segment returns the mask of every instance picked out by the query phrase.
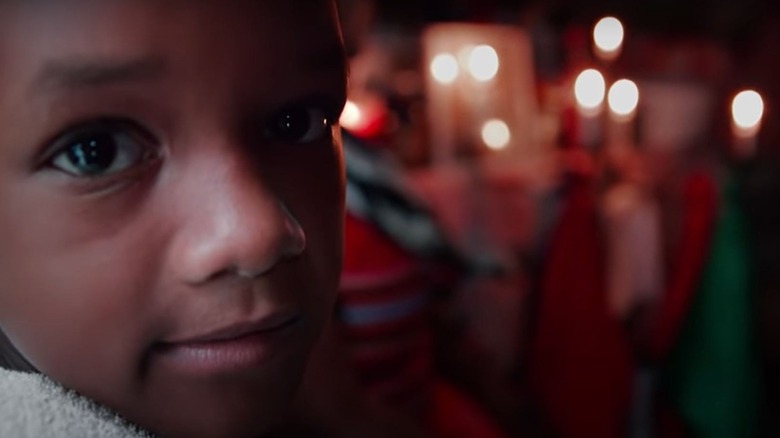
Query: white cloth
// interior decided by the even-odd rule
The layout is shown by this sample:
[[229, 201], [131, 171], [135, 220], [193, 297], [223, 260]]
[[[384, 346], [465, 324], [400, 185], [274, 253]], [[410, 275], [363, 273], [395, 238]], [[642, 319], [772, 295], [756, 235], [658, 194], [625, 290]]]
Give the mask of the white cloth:
[[663, 292], [664, 275], [662, 253], [661, 217], [657, 203], [638, 188], [630, 184], [620, 184], [609, 190], [604, 197], [603, 211], [606, 223], [608, 267], [607, 277], [609, 307], [613, 315], [621, 319], [627, 318], [638, 306], [658, 301]]
[[150, 435], [130, 425], [114, 413], [90, 400], [64, 388], [42, 375], [16, 372], [0, 369], [0, 437], [7, 438], [149, 438]]

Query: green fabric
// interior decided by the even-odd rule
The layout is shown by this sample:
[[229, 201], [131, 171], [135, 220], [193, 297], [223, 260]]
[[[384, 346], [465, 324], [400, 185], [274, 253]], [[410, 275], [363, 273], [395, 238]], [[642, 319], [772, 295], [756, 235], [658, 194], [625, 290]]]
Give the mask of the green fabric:
[[758, 406], [757, 371], [753, 347], [751, 302], [749, 280], [750, 262], [744, 218], [738, 206], [736, 185], [729, 183], [725, 187], [707, 262], [703, 270], [701, 282], [692, 302], [688, 317], [665, 368], [667, 396], [695, 437], [748, 437], [755, 436]]

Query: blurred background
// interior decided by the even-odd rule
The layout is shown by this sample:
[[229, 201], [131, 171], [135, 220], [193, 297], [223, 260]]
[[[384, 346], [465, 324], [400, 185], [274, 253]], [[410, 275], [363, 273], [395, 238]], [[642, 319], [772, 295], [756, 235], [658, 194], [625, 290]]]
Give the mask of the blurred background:
[[345, 359], [338, 367], [311, 365], [321, 384], [335, 368], [356, 388], [340, 411], [315, 405], [334, 406], [335, 393], [311, 384], [312, 424], [337, 434], [345, 418], [357, 409], [367, 430], [431, 436], [682, 437], [780, 436], [780, 142], [779, 77], [780, 5], [768, 0], [650, 0], [634, 2], [611, 0], [342, 0], [340, 5], [351, 70], [349, 101], [342, 116], [348, 176], [348, 208], [345, 264], [330, 356]]

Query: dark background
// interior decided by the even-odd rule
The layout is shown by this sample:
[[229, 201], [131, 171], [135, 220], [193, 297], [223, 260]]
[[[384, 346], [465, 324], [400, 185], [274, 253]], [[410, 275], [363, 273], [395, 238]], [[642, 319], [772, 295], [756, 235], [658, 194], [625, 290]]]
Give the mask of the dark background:
[[529, 11], [541, 12], [554, 24], [561, 26], [579, 23], [588, 23], [597, 17], [609, 13], [620, 15], [629, 26], [638, 31], [659, 34], [714, 37], [737, 43], [751, 37], [763, 21], [776, 14], [778, 7], [774, 2], [767, 0], [650, 0], [646, 1], [590, 0], [579, 1], [561, 0], [534, 1], [530, 0], [379, 0], [378, 5], [380, 19], [389, 23], [405, 25], [414, 25], [427, 22], [448, 21], [470, 21], [479, 20], [490, 21], [513, 20], [517, 15]]

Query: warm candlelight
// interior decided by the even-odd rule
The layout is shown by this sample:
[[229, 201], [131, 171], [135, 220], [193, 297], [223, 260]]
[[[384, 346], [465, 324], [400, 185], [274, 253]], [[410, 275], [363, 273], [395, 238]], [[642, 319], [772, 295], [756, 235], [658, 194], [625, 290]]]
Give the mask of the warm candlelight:
[[597, 69], [586, 69], [576, 78], [574, 91], [576, 100], [579, 108], [586, 115], [595, 115], [600, 112], [605, 98], [606, 88], [606, 83], [603, 75]]
[[613, 118], [619, 121], [631, 119], [634, 115], [638, 106], [639, 100], [639, 90], [637, 85], [633, 81], [626, 79], [622, 79], [615, 82], [610, 88], [608, 95], [608, 105]]
[[438, 82], [445, 85], [453, 83], [457, 78], [459, 74], [459, 68], [457, 60], [452, 54], [444, 53], [436, 56], [433, 59], [430, 66], [430, 71], [433, 78]]
[[574, 92], [578, 110], [578, 129], [579, 143], [584, 147], [591, 150], [597, 148], [602, 141], [603, 137], [603, 126], [601, 117], [606, 91], [606, 83], [604, 77], [598, 70], [592, 69], [588, 69], [579, 74], [575, 82]]
[[744, 90], [736, 95], [732, 102], [731, 108], [732, 116], [732, 130], [735, 138], [733, 143], [734, 153], [740, 157], [747, 157], [752, 156], [755, 152], [757, 144], [757, 137], [760, 130], [764, 112], [764, 103], [760, 94], [753, 90]]
[[598, 21], [594, 28], [593, 37], [596, 55], [600, 58], [606, 61], [610, 61], [616, 59], [620, 54], [623, 45], [625, 34], [624, 27], [620, 20], [614, 17], [605, 17]]
[[[512, 26], [460, 23], [444, 23], [428, 26], [423, 35], [423, 57], [426, 68], [426, 99], [429, 135], [434, 163], [442, 168], [474, 159], [497, 160], [503, 163], [521, 162], [520, 156], [536, 152], [537, 115], [535, 82], [533, 75], [533, 54], [530, 38], [524, 31]], [[499, 154], [484, 154], [486, 150], [500, 150]], [[486, 123], [490, 121], [500, 121], [501, 123]]]
[[503, 150], [508, 146], [511, 140], [511, 133], [507, 124], [503, 121], [499, 119], [493, 119], [485, 123], [482, 129], [482, 138], [484, 143], [492, 150]]
[[739, 137], [755, 137], [760, 129], [764, 111], [764, 103], [760, 94], [753, 90], [745, 90], [736, 95], [732, 103], [732, 117], [735, 134]]
[[634, 142], [635, 132], [635, 118], [640, 96], [638, 86], [633, 81], [626, 79], [617, 80], [610, 88], [607, 98], [610, 113], [607, 136], [608, 138], [608, 144], [612, 147], [622, 147], [629, 146]]
[[486, 82], [495, 78], [498, 72], [500, 63], [498, 55], [495, 49], [488, 45], [481, 45], [471, 49], [468, 59], [468, 69], [474, 79], [480, 82]]

